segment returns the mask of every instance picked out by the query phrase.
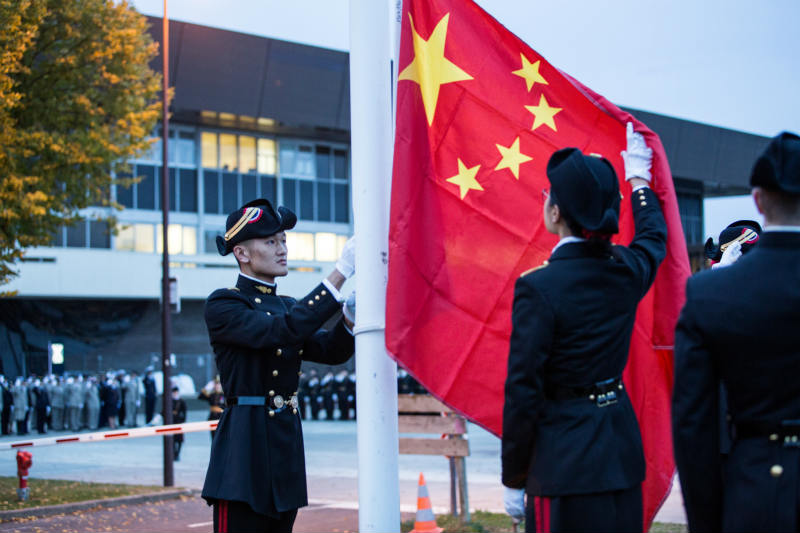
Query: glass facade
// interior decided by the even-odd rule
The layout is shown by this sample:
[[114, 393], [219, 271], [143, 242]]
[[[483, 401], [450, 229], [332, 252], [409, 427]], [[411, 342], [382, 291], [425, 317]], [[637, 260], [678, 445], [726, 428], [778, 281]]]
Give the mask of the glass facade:
[[[172, 222], [168, 233], [170, 253], [188, 255], [200, 253], [217, 254], [215, 239], [222, 232], [227, 214], [252, 199], [267, 198], [275, 205], [285, 205], [296, 213], [300, 222], [298, 230], [288, 233], [289, 259], [304, 261], [335, 261], [350, 231], [350, 167], [348, 146], [341, 144], [285, 138], [241, 132], [214, 130], [176, 125], [170, 128], [169, 159], [169, 200]], [[120, 230], [113, 242], [113, 249], [146, 253], [160, 253], [162, 245], [160, 225], [154, 216], [161, 208], [161, 138], [156, 138], [148, 152], [139, 159], [130, 162], [131, 170], [119, 178], [137, 178], [137, 182], [128, 187], [116, 185], [116, 201], [127, 209], [120, 214]], [[80, 243], [80, 237], [75, 234], [71, 242]], [[95, 237], [84, 229], [87, 239]]]

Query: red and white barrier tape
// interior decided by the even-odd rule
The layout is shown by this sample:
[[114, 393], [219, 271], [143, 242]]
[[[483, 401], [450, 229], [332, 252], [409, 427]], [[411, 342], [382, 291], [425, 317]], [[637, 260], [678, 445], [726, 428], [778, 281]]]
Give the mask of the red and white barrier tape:
[[8, 442], [0, 442], [0, 450], [4, 450], [86, 442], [102, 442], [121, 439], [157, 436], [215, 430], [218, 424], [217, 420], [190, 423], [141, 427], [109, 431], [86, 433]]

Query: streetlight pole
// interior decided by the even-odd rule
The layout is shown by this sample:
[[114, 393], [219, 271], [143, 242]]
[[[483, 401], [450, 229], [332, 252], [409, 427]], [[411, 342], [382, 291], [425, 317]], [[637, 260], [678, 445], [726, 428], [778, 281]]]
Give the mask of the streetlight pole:
[[[161, 191], [162, 226], [162, 283], [161, 287], [162, 317], [162, 362], [163, 384], [162, 401], [164, 424], [172, 424], [171, 369], [170, 350], [171, 336], [169, 255], [168, 238], [169, 216], [169, 181], [168, 148], [169, 131], [168, 127], [169, 47], [167, 0], [163, 1], [162, 37], [163, 84], [162, 93], [162, 168]], [[164, 477], [164, 486], [174, 486], [173, 455], [173, 435], [165, 435], [163, 443]]]

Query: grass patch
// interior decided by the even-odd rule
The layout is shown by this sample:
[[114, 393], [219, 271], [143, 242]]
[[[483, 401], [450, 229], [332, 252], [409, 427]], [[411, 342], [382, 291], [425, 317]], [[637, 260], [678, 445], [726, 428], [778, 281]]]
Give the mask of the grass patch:
[[[471, 514], [471, 522], [467, 524], [460, 523], [459, 518], [449, 515], [440, 515], [436, 518], [437, 526], [443, 528], [443, 533], [510, 533], [514, 531], [511, 518], [506, 513], [494, 513], [483, 511], [476, 511]], [[683, 524], [655, 522], [651, 528], [649, 533], [688, 533], [687, 526]], [[414, 520], [401, 523], [401, 533], [408, 533], [413, 529]], [[524, 523], [520, 523], [517, 531], [524, 532]]]
[[77, 481], [28, 478], [28, 484], [30, 491], [29, 500], [23, 502], [17, 500], [16, 490], [18, 486], [18, 478], [12, 477], [0, 476], [0, 511], [4, 511], [101, 499], [143, 494], [175, 489], [171, 487], [135, 485], [83, 482]]

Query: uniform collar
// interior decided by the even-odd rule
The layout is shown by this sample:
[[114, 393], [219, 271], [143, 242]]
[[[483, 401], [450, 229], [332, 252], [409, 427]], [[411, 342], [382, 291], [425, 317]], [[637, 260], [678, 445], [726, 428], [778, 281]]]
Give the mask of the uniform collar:
[[269, 283], [244, 274], [240, 272], [236, 287], [241, 291], [248, 294], [265, 295], [276, 295], [277, 285], [274, 283]]
[[551, 250], [551, 256], [561, 247], [566, 244], [574, 243], [579, 242], [584, 242], [586, 239], [580, 237], [572, 236], [566, 236], [559, 240], [555, 247]]
[[567, 242], [563, 242], [567, 239], [562, 239], [554, 249], [550, 257], [549, 261], [586, 257], [590, 255], [587, 250], [585, 244], [585, 239], [577, 240], [571, 240]]
[[753, 250], [756, 251], [762, 248], [791, 248], [796, 250], [800, 250], [800, 232], [776, 230], [765, 231], [762, 233], [756, 246]]

